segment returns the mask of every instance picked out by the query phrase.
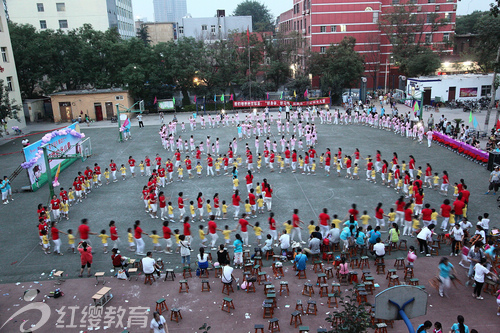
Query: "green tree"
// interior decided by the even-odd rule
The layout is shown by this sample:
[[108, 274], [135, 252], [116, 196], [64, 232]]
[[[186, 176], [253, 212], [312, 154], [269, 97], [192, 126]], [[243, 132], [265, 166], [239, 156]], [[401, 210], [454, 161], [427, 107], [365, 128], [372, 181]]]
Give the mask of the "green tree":
[[148, 31], [148, 27], [145, 25], [141, 25], [141, 26], [138, 32], [137, 33], [137, 38], [138, 38], [143, 41], [145, 45], [149, 45], [151, 42], [150, 36]]
[[469, 14], [461, 16], [457, 16], [456, 21], [456, 27], [455, 32], [457, 35], [472, 34], [478, 34], [477, 24], [480, 19], [484, 16], [490, 15], [488, 11], [475, 11]]
[[490, 6], [491, 7], [490, 10], [491, 14], [495, 16], [496, 18], [500, 13], [500, 0], [495, 0], [495, 2], [491, 3]]
[[239, 3], [233, 13], [234, 16], [252, 16], [252, 30], [256, 32], [274, 31], [273, 17], [270, 12], [267, 6], [255, 0], [246, 0], [240, 3]]
[[[3, 80], [0, 80], [0, 120], [3, 121], [7, 118], [15, 119], [19, 121], [19, 116], [18, 114], [21, 110], [21, 106], [17, 104], [15, 100], [10, 98], [9, 94]], [[4, 129], [3, 126], [0, 126], [0, 137]]]
[[475, 50], [476, 60], [483, 71], [487, 72], [492, 71], [500, 65], [496, 63], [496, 57], [498, 49], [500, 46], [500, 17], [496, 17], [491, 15], [485, 15], [480, 18], [475, 27], [477, 29], [478, 37], [478, 42], [475, 46]]
[[[302, 100], [303, 100], [304, 93], [310, 86], [310, 81], [308, 77], [300, 75], [295, 77], [296, 78], [292, 80], [286, 84], [286, 86], [289, 91], [289, 96], [290, 96], [295, 100], [296, 98]], [[296, 97], [294, 97], [294, 96], [294, 91], [296, 95]]]
[[366, 333], [368, 329], [376, 328], [371, 323], [371, 316], [367, 309], [370, 304], [366, 303], [358, 304], [356, 297], [351, 289], [351, 294], [347, 296], [339, 296], [339, 302], [340, 308], [343, 308], [343, 311], [334, 312], [333, 314], [329, 314], [325, 321], [333, 324], [333, 329], [328, 332], [331, 333]]
[[351, 88], [358, 85], [361, 77], [364, 72], [364, 61], [361, 55], [354, 50], [356, 41], [354, 37], [346, 37], [337, 45], [331, 45], [324, 54], [312, 54], [309, 60], [308, 67], [311, 74], [321, 76], [321, 88], [323, 95], [327, 95], [331, 91], [332, 98], [336, 99], [340, 98], [343, 88]]
[[441, 61], [438, 55], [428, 48], [421, 48], [415, 51], [415, 53], [411, 54], [406, 66], [407, 71], [407, 75], [411, 77], [422, 76], [430, 75], [434, 73], [439, 69], [441, 65]]

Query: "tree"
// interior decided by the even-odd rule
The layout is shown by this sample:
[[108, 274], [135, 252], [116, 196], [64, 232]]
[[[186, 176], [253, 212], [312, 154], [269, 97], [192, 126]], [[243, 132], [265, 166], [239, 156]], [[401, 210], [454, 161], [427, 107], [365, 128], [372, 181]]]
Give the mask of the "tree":
[[425, 15], [419, 15], [416, 6], [411, 4], [405, 4], [400, 6], [394, 6], [392, 11], [382, 17], [379, 24], [380, 28], [387, 36], [392, 46], [392, 54], [401, 72], [408, 76], [410, 63], [413, 54], [426, 53], [425, 59], [430, 61], [431, 64], [435, 62], [431, 55], [422, 50], [424, 48], [433, 48], [438, 52], [440, 47], [447, 47], [447, 44], [438, 47], [431, 43], [433, 35], [440, 27], [450, 24], [449, 20], [444, 18], [440, 18], [438, 13], [432, 13]]
[[361, 55], [354, 50], [356, 42], [355, 37], [345, 37], [338, 45], [331, 45], [324, 54], [311, 54], [309, 58], [308, 68], [310, 73], [314, 75], [321, 76], [320, 84], [323, 95], [328, 95], [329, 91], [334, 100], [339, 99], [344, 88], [351, 88], [359, 84], [359, 80], [364, 72], [364, 61]]
[[438, 55], [428, 48], [415, 49], [415, 53], [411, 54], [406, 66], [407, 71], [407, 75], [411, 77], [422, 76], [430, 75], [434, 73], [439, 69], [441, 65], [441, 61]]
[[[4, 121], [7, 118], [15, 119], [19, 121], [19, 116], [18, 114], [21, 110], [21, 106], [15, 103], [17, 102], [13, 99], [10, 99], [9, 93], [6, 87], [3, 80], [0, 80], [0, 121]], [[3, 131], [3, 126], [0, 126], [0, 137]]]
[[255, 0], [246, 0], [240, 3], [239, 3], [233, 13], [234, 16], [252, 16], [252, 30], [255, 32], [259, 32], [274, 31], [273, 17], [271, 14], [269, 9], [263, 4]]
[[497, 18], [500, 13], [500, 0], [494, 0], [496, 1], [496, 5], [495, 3], [491, 3], [490, 6], [491, 7], [490, 10], [491, 14]]
[[351, 289], [351, 295], [339, 297], [340, 307], [343, 307], [344, 311], [334, 312], [333, 314], [329, 314], [326, 321], [333, 324], [334, 328], [328, 333], [365, 333], [367, 330], [375, 327], [371, 322], [371, 314], [367, 311], [366, 307], [371, 305], [367, 303], [358, 304], [356, 298], [356, 297]]
[[478, 42], [475, 46], [476, 61], [483, 71], [488, 72], [494, 70], [495, 66], [497, 66], [496, 61], [497, 50], [500, 45], [500, 17], [495, 17], [491, 15], [484, 15], [477, 22], [475, 26], [478, 36]]
[[308, 77], [306, 76], [296, 76], [296, 78], [287, 83], [286, 86], [290, 93], [288, 94], [292, 97], [294, 92], [296, 93], [297, 97], [297, 98], [302, 99], [304, 95], [304, 92], [308, 89], [310, 85], [310, 81]]
[[472, 34], [478, 34], [477, 25], [478, 21], [484, 16], [490, 15], [488, 11], [475, 11], [469, 14], [461, 16], [457, 16], [456, 21], [456, 27], [455, 32], [457, 35]]
[[142, 24], [138, 32], [137, 33], [137, 38], [141, 39], [145, 44], [145, 45], [149, 45], [151, 41], [150, 36], [148, 30], [148, 26]]

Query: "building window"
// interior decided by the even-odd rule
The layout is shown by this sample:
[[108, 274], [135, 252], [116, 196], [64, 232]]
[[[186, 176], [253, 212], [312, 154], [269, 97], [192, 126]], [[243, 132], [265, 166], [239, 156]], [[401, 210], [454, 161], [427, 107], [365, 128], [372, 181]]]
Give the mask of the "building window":
[[58, 12], [64, 12], [65, 10], [65, 3], [56, 3], [56, 8]]
[[214, 33], [215, 33], [216, 29], [215, 25], [211, 25], [211, 32]]
[[346, 25], [340, 25], [340, 31], [342, 32], [346, 32]]
[[37, 3], [37, 8], [38, 12], [44, 12], [44, 7], [43, 3]]
[[5, 63], [9, 62], [8, 60], [7, 47], [1, 47], [0, 50], [1, 50], [1, 54], [3, 62]]
[[12, 76], [10, 76], [6, 78], [7, 82], [6, 90], [9, 91], [13, 91], [13, 80]]
[[428, 3], [434, 3], [437, 1], [435, 0], [428, 0]]
[[444, 33], [443, 36], [443, 41], [449, 41], [450, 34], [448, 33]]
[[392, 4], [395, 5], [397, 5], [401, 2], [398, 0], [392, 0]]
[[428, 24], [433, 22], [434, 16], [432, 14], [428, 14], [426, 17], [426, 23], [428, 23]]
[[47, 27], [46, 20], [40, 20], [40, 29], [47, 29]]
[[373, 12], [373, 23], [378, 23], [379, 17], [379, 12]]
[[417, 2], [417, 0], [410, 0], [409, 3], [412, 4], [416, 4]]
[[68, 24], [67, 20], [59, 20], [59, 28], [62, 29], [68, 28]]
[[491, 95], [491, 85], [484, 85], [482, 86], [481, 87], [481, 96], [487, 97], [487, 96]]
[[326, 47], [325, 46], [321, 46], [320, 49], [320, 53], [326, 53]]
[[326, 26], [321, 26], [320, 28], [320, 32], [325, 33], [326, 31]]
[[184, 30], [183, 26], [179, 26], [179, 34], [184, 34]]
[[432, 43], [432, 34], [425, 34], [425, 43], [428, 44]]
[[207, 25], [202, 25], [202, 31], [207, 31], [208, 30]]
[[440, 11], [440, 5], [436, 5], [435, 7], [435, 11]]
[[337, 32], [337, 26], [333, 25], [331, 27], [331, 32]]
[[451, 16], [450, 13], [446, 13], [444, 14], [444, 18], [446, 21], [450, 21]]
[[115, 100], [124, 100], [124, 96], [122, 95], [116, 95], [115, 98]]

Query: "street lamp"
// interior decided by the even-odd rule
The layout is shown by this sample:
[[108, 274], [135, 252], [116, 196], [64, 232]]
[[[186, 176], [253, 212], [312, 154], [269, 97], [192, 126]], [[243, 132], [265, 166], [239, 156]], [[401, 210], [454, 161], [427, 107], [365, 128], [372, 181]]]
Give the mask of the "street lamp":
[[388, 73], [388, 68], [389, 64], [392, 64], [393, 56], [391, 55], [390, 57], [391, 63], [387, 62], [389, 61], [389, 56], [386, 60], [385, 77], [385, 83], [384, 94], [387, 94], [387, 89]]

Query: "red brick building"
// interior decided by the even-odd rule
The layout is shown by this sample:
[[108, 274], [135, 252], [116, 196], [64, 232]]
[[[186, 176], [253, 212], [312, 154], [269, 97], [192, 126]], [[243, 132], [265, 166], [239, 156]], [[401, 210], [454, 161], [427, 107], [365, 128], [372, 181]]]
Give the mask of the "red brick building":
[[[297, 50], [297, 70], [305, 70], [304, 50], [308, 49], [314, 52], [325, 52], [330, 45], [339, 43], [346, 36], [352, 36], [356, 38], [356, 50], [364, 56], [366, 65], [365, 75], [368, 80], [368, 88], [383, 87], [387, 70], [389, 78], [388, 87], [397, 88], [399, 81], [396, 68], [391, 65], [391, 54], [392, 46], [387, 36], [381, 29], [379, 23], [385, 15], [392, 12], [396, 6], [409, 5], [414, 6], [414, 15], [422, 15], [421, 19], [424, 25], [423, 34], [419, 38], [432, 45], [432, 49], [443, 49], [451, 54], [453, 50], [453, 45], [446, 45], [446, 41], [451, 39], [455, 28], [456, 12], [456, 0], [297, 0], [293, 0], [293, 8], [281, 14], [279, 18], [278, 27], [279, 31], [285, 34], [296, 31], [301, 34], [304, 39], [303, 49]], [[446, 19], [447, 23], [435, 28], [431, 21], [433, 13], [437, 14], [439, 19]]]

